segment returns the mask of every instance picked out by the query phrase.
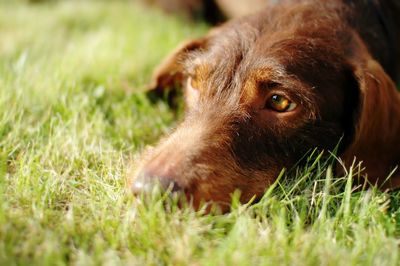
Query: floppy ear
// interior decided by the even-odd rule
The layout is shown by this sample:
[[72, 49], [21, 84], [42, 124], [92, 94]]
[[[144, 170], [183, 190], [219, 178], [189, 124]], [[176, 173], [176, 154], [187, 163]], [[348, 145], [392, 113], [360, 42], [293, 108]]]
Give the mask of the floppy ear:
[[387, 180], [388, 175], [400, 164], [400, 95], [394, 83], [379, 63], [370, 57], [369, 53], [364, 53], [369, 55], [359, 59], [353, 64], [354, 68], [354, 75], [358, 83], [360, 105], [359, 107], [355, 131], [354, 140], [346, 150], [342, 157], [347, 166], [351, 165], [355, 156], [358, 161], [363, 161], [369, 183], [381, 185], [385, 188], [391, 188], [400, 187], [400, 176], [399, 171], [394, 172], [391, 178]]
[[178, 90], [183, 86], [183, 82], [185, 77], [183, 66], [183, 62], [188, 54], [190, 52], [204, 48], [206, 45], [206, 37], [198, 39], [187, 41], [181, 45], [165, 58], [161, 64], [157, 67], [153, 73], [151, 81], [147, 88], [147, 93], [150, 98], [154, 100], [161, 98], [167, 98], [168, 102], [171, 106], [175, 106], [175, 99], [178, 94]]

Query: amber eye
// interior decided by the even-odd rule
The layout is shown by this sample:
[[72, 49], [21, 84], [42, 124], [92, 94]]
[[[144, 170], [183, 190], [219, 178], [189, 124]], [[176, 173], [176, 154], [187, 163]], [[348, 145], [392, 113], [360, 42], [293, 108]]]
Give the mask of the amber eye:
[[294, 103], [290, 101], [290, 100], [283, 96], [275, 94], [271, 96], [267, 103], [267, 108], [271, 109], [278, 112], [286, 112], [294, 110], [296, 108], [297, 104]]
[[195, 76], [190, 76], [187, 81], [189, 86], [193, 89], [198, 90], [199, 86], [199, 82], [196, 76], [194, 75]]

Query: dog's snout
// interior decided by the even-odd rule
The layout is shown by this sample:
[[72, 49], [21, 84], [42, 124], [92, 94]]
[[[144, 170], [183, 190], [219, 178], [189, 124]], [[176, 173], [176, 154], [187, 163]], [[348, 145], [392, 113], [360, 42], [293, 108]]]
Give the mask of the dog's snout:
[[177, 192], [182, 190], [178, 183], [171, 178], [173, 177], [161, 175], [144, 169], [137, 176], [131, 185], [131, 190], [135, 195], [148, 194], [156, 189], [160, 189], [161, 192], [167, 192], [165, 191], [173, 192]]

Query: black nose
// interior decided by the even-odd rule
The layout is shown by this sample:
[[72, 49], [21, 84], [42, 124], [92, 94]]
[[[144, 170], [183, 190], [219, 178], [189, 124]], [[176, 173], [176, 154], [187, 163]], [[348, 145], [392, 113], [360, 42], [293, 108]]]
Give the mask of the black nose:
[[136, 177], [134, 181], [132, 182], [131, 187], [132, 192], [136, 195], [149, 194], [158, 189], [162, 192], [177, 192], [182, 190], [178, 183], [170, 177], [162, 176], [158, 176], [149, 172], [143, 169]]

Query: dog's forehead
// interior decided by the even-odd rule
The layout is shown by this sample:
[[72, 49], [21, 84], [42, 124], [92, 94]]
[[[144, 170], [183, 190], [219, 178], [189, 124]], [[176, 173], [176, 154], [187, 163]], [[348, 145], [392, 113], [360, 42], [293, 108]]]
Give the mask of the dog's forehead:
[[[307, 94], [309, 98], [321, 90], [323, 91], [334, 83], [341, 71], [342, 66], [340, 50], [340, 45], [334, 42], [329, 34], [311, 31], [303, 32], [291, 22], [280, 22], [279, 17], [272, 17], [267, 22], [261, 12], [257, 19], [244, 19], [224, 26], [210, 35], [204, 48], [193, 53], [189, 64], [196, 76], [201, 78], [200, 83], [205, 95], [212, 97], [216, 94], [222, 95], [224, 99], [228, 97], [239, 99], [246, 90], [251, 90], [254, 95], [258, 87], [256, 80], [267, 83], [270, 81], [278, 83], [283, 87], [298, 93]], [[259, 71], [268, 69], [267, 76], [265, 71]], [[264, 73], [260, 77], [257, 73]], [[318, 77], [330, 77], [322, 79]]]
[[204, 64], [214, 68], [222, 68], [227, 69], [238, 66], [253, 46], [259, 35], [258, 31], [253, 28], [245, 29], [240, 27], [236, 28], [229, 28], [221, 32], [216, 36], [210, 37], [206, 48], [198, 54], [197, 64]]
[[206, 69], [229, 75], [238, 73], [238, 71], [245, 72], [262, 68], [271, 68], [281, 72], [287, 65], [293, 62], [285, 60], [291, 58], [294, 60], [301, 60], [305, 57], [301, 57], [294, 58], [289, 55], [283, 55], [282, 51], [291, 46], [295, 49], [309, 46], [309, 42], [293, 38], [293, 30], [291, 27], [283, 29], [277, 34], [275, 31], [275, 26], [261, 19], [254, 20], [243, 20], [236, 23], [228, 24], [208, 37], [207, 44], [203, 49], [192, 54], [190, 62], [193, 68], [200, 66], [207, 66]]
[[266, 34], [261, 29], [245, 23], [235, 27], [228, 27], [209, 39], [205, 48], [199, 51], [195, 51], [190, 55], [186, 65], [189, 72], [193, 73], [202, 80], [206, 80], [209, 86], [214, 90], [216, 85], [225, 88], [241, 87], [248, 77], [254, 76], [253, 73], [260, 73], [260, 69], [268, 69], [268, 73], [288, 78], [285, 71], [285, 66], [268, 48], [272, 46], [274, 42], [265, 42]]

